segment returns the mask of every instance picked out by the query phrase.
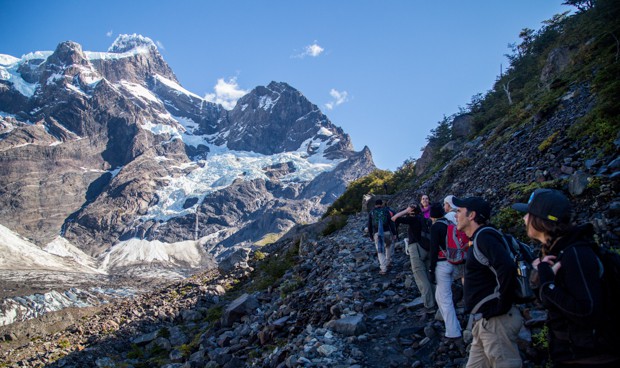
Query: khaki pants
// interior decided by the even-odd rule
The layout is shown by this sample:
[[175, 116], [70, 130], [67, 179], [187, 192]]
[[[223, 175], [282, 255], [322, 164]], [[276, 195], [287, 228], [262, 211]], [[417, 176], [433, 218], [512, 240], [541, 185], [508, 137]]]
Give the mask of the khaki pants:
[[476, 321], [472, 329], [472, 333], [473, 339], [466, 368], [485, 368], [489, 367], [506, 368], [517, 368], [522, 367], [522, 361], [519, 352], [516, 340], [523, 323], [523, 319], [518, 309], [513, 306], [508, 313], [503, 315], [494, 317], [488, 320], [484, 318]]
[[419, 243], [408, 244], [408, 249], [410, 260], [412, 270], [416, 284], [420, 292], [425, 307], [430, 309], [435, 307], [436, 305], [433, 286], [430, 282], [428, 272], [430, 268], [430, 258], [428, 252], [419, 245]]
[[379, 234], [375, 233], [374, 236], [374, 240], [379, 262], [381, 272], [387, 272], [387, 269], [390, 265], [393, 252], [392, 239], [392, 234], [388, 231], [384, 231], [384, 238], [385, 252], [379, 252], [378, 239]]

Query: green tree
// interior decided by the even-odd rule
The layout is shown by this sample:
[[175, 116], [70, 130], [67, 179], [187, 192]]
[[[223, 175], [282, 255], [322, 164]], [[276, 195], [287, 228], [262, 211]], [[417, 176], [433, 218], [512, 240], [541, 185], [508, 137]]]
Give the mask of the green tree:
[[576, 7], [579, 11], [584, 12], [592, 8], [595, 4], [595, 0], [567, 0], [561, 4], [566, 5], [567, 5]]
[[519, 37], [522, 41], [517, 47], [518, 54], [520, 58], [530, 53], [532, 46], [536, 36], [535, 30], [528, 28], [523, 28], [519, 34]]
[[323, 217], [340, 214], [349, 215], [357, 213], [361, 211], [362, 199], [364, 195], [370, 193], [383, 194], [387, 185], [389, 192], [384, 194], [393, 194], [395, 190], [395, 186], [391, 185], [394, 174], [390, 171], [386, 170], [376, 170], [368, 175], [352, 182], [348, 185], [347, 189], [327, 210]]
[[397, 168], [394, 174], [392, 179], [390, 180], [393, 184], [392, 187], [395, 187], [396, 191], [398, 191], [411, 186], [411, 185], [416, 178], [415, 174], [415, 170], [416, 158], [410, 158], [405, 160], [401, 166]]
[[439, 122], [437, 127], [431, 130], [431, 134], [427, 137], [427, 141], [430, 146], [434, 148], [439, 148], [449, 142], [452, 138], [452, 134], [451, 132], [453, 116], [448, 117], [444, 116], [443, 120]]

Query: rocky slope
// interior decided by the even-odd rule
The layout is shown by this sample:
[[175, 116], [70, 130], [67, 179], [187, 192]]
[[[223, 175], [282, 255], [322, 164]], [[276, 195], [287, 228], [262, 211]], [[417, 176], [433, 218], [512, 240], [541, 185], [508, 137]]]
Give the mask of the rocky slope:
[[[567, 93], [560, 97], [556, 106], [545, 114], [537, 114], [517, 127], [500, 127], [469, 140], [458, 134], [460, 130], [471, 131], [471, 119], [466, 115], [457, 117], [454, 122], [452, 135], [455, 139], [439, 149], [427, 147], [417, 170], [424, 179], [420, 186], [400, 192], [393, 199], [394, 206], [404, 206], [412, 201], [418, 201], [422, 193], [429, 194], [432, 201], [442, 201], [447, 194], [459, 196], [482, 196], [493, 204], [493, 215], [500, 215], [502, 222], [498, 223], [511, 233], [519, 233], [523, 228], [517, 214], [506, 220], [507, 211], [514, 202], [525, 202], [536, 187], [550, 187], [560, 189], [569, 194], [574, 205], [575, 222], [593, 222], [602, 245], [620, 247], [620, 133], [616, 131], [615, 152], [604, 154], [593, 137], [576, 139], [568, 133], [572, 125], [593, 107], [596, 96], [588, 85], [575, 85], [570, 87]], [[433, 171], [429, 165], [438, 154], [448, 154], [450, 158], [437, 170]]]
[[[374, 246], [361, 230], [366, 220], [366, 214], [352, 217], [343, 229], [326, 237], [314, 236], [325, 224], [304, 228], [304, 237], [283, 240], [268, 247], [272, 256], [279, 255], [278, 261], [269, 261], [274, 267], [289, 258], [295, 261], [275, 283], [259, 286], [265, 267], [258, 265], [255, 273], [240, 268], [226, 276], [213, 273], [201, 274], [153, 293], [114, 303], [98, 310], [91, 317], [79, 320], [79, 316], [55, 319], [58, 325], [62, 319], [67, 321], [46, 333], [33, 327], [35, 320], [0, 330], [8, 341], [3, 342], [4, 358], [8, 366], [36, 367], [127, 366], [204, 367], [286, 367], [309, 366], [336, 367], [386, 367], [457, 366], [465, 362], [466, 352], [442, 338], [444, 325], [423, 309], [401, 242], [396, 248], [393, 266], [387, 275], [380, 275]], [[529, 323], [520, 333], [526, 366], [532, 366], [540, 357], [531, 344], [531, 332], [539, 332], [539, 321], [545, 314], [529, 306], [522, 306]], [[54, 325], [48, 320], [39, 322], [38, 326]], [[27, 343], [32, 338], [39, 340], [37, 344]], [[465, 319], [459, 307], [459, 317]]]

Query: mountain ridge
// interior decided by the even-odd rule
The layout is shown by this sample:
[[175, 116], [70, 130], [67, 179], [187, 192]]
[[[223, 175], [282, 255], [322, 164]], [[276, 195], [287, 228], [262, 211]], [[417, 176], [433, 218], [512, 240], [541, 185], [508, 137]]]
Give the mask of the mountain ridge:
[[[0, 212], [1, 224], [42, 247], [59, 236], [88, 255], [101, 271], [139, 277], [162, 277], [161, 268], [168, 269], [175, 278], [215, 265], [233, 254], [246, 254], [263, 236], [280, 236], [296, 224], [318, 219], [328, 204], [345, 190], [347, 183], [375, 169], [369, 149], [356, 153], [347, 134], [338, 127], [300, 92], [284, 82], [274, 82], [254, 88], [230, 111], [183, 88], [151, 39], [135, 35], [120, 35], [107, 52], [89, 52], [73, 41], [61, 42], [53, 52], [34, 52], [19, 58], [0, 56]], [[189, 262], [188, 254], [198, 257], [196, 262]], [[326, 174], [337, 169], [338, 175]], [[133, 246], [134, 254], [126, 254]]]

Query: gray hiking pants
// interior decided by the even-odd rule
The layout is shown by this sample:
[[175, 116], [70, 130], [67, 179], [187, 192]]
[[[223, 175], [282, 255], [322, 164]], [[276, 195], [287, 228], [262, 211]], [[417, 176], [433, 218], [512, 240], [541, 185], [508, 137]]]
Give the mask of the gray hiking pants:
[[429, 279], [428, 271], [430, 268], [430, 261], [429, 252], [424, 249], [417, 243], [412, 243], [407, 245], [412, 270], [416, 284], [420, 292], [425, 307], [430, 309], [435, 307], [436, 305], [433, 286]]

